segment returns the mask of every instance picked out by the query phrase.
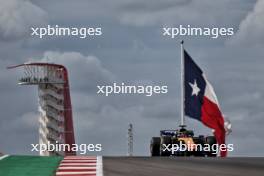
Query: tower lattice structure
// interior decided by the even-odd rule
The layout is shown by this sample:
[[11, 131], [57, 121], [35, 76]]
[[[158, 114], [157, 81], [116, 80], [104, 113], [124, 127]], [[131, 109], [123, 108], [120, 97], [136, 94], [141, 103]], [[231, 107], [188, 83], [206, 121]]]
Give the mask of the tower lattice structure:
[[69, 82], [67, 69], [62, 65], [55, 64], [49, 63], [26, 63], [24, 64], [8, 67], [10, 69], [14, 68], [23, 67], [24, 71], [23, 76], [19, 80], [18, 85], [37, 85], [38, 89], [38, 109], [40, 113], [39, 120], [39, 144], [49, 145], [52, 144], [56, 145], [61, 144], [66, 144], [66, 151], [61, 150], [47, 151], [40, 152], [40, 155], [44, 156], [61, 155], [59, 156], [70, 155], [74, 155], [77, 153], [71, 150], [74, 143], [75, 144], [71, 102]]

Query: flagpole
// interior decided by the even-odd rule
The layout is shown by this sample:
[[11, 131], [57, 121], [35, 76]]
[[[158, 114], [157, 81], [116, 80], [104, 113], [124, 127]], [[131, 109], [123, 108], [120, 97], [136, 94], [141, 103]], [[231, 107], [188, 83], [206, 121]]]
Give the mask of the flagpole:
[[184, 42], [182, 39], [181, 44], [181, 120], [180, 127], [184, 128], [185, 126], [185, 120], [184, 105], [185, 104], [184, 100], [185, 96], [184, 87], [184, 45], [183, 47]]

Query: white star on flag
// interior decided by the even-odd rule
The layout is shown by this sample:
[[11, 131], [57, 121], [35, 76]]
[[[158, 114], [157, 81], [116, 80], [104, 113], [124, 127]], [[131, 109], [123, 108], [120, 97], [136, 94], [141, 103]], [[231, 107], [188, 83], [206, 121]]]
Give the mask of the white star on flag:
[[200, 91], [200, 89], [197, 85], [196, 81], [195, 79], [193, 84], [191, 83], [188, 84], [192, 87], [192, 97], [194, 95], [198, 96], [198, 95]]

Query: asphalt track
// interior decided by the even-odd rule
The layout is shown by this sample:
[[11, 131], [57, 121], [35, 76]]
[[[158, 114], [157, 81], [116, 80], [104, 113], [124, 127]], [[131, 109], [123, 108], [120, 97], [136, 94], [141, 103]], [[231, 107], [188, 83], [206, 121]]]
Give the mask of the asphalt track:
[[190, 157], [188, 158], [180, 157], [129, 157], [103, 157], [103, 172], [104, 176], [264, 176], [264, 158], [253, 158], [249, 157], [241, 158], [202, 158]]

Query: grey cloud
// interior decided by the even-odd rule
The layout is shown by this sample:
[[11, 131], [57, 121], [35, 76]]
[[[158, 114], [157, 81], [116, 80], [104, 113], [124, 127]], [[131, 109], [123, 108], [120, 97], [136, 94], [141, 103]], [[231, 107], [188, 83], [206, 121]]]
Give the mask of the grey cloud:
[[46, 12], [39, 7], [33, 4], [28, 0], [1, 0], [0, 3], [1, 3], [0, 10], [0, 39], [3, 40], [13, 40], [23, 38], [30, 32], [31, 27], [45, 24], [47, 21], [47, 16]]
[[13, 117], [6, 120], [1, 119], [0, 127], [1, 131], [0, 135], [0, 139], [4, 139], [4, 142], [1, 142], [0, 147], [2, 152], [12, 154], [26, 153], [27, 154], [38, 154], [30, 152], [31, 147], [30, 144], [34, 144], [38, 143], [38, 132], [37, 134], [39, 124], [38, 123], [38, 114], [34, 112], [28, 112], [20, 116], [19, 115], [15, 118]]
[[172, 8], [176, 6], [182, 6], [187, 5], [193, 0], [166, 0], [162, 1], [156, 0], [147, 0], [143, 1], [139, 0], [128, 0], [122, 1], [119, 0], [118, 3], [120, 6], [120, 10], [124, 11], [122, 12], [128, 11], [136, 13], [138, 12], [147, 11], [151, 11], [155, 12], [156, 11], [160, 11]]
[[[199, 1], [171, 1], [169, 0], [162, 2], [162, 6], [158, 3], [151, 3], [150, 8], [143, 8], [145, 3], [135, 2], [131, 2], [123, 6], [124, 9], [119, 17], [120, 21], [125, 24], [140, 26], [157, 25], [171, 25], [180, 24], [203, 25], [207, 25], [218, 26], [222, 24], [231, 25], [233, 20], [236, 20], [242, 17], [244, 14], [243, 10], [239, 11], [238, 6], [239, 1], [232, 1], [228, 0], [215, 2], [207, 0]], [[222, 9], [226, 12], [221, 11], [218, 9]], [[131, 10], [128, 9], [132, 6]], [[227, 7], [226, 4], [230, 4]]]
[[[121, 25], [136, 26], [150, 26], [173, 25], [181, 24], [204, 25], [216, 26], [219, 25], [234, 25], [233, 21], [237, 21], [243, 19], [244, 17], [254, 4], [254, 1], [240, 3], [242, 2], [238, 0], [225, 0], [214, 2], [216, 1], [206, 0], [197, 1], [189, 0], [186, 1], [182, 0], [163, 0], [165, 1], [151, 0], [144, 1], [136, 0], [115, 0], [107, 1], [109, 0], [93, 1], [89, 2], [89, 6], [87, 5], [87, 1], [81, 0], [76, 3], [72, 1], [65, 0], [64, 11], [66, 12], [58, 12], [58, 10], [62, 5], [58, 2], [49, 3], [44, 1], [35, 0], [34, 2], [43, 6], [52, 14], [57, 14], [51, 16], [52, 21], [66, 23], [74, 20], [75, 24], [100, 24], [100, 21], [116, 24], [116, 22], [123, 24]], [[67, 13], [70, 9], [73, 13]]]
[[264, 42], [264, 34], [263, 36], [264, 26], [263, 22], [264, 14], [264, 1], [262, 0], [258, 0], [254, 7], [254, 9], [250, 12], [248, 14], [241, 22], [239, 26], [239, 28], [235, 36], [229, 41], [228, 40], [228, 44], [242, 45], [253, 46], [251, 45], [256, 46], [260, 45], [263, 46]]
[[18, 132], [23, 128], [19, 128], [22, 126], [27, 129], [31, 129], [31, 131], [33, 131], [32, 129], [36, 129], [36, 128], [38, 125], [38, 118], [36, 117], [40, 116], [36, 113], [34, 112], [27, 112], [18, 118], [14, 119], [11, 119], [8, 124], [9, 124], [8, 126], [3, 124], [1, 125], [1, 129], [5, 131], [12, 130]]
[[[151, 118], [155, 118], [167, 120], [175, 119], [175, 117], [179, 116], [180, 112], [178, 110], [180, 106], [175, 103], [179, 103], [179, 101], [175, 101], [172, 97], [167, 99], [162, 98], [164, 97], [158, 98], [152, 97], [152, 101], [157, 103], [153, 103], [150, 105], [145, 105], [141, 108], [143, 109], [142, 116], [143, 118], [147, 118], [147, 119]], [[174, 97], [175, 99], [178, 97]]]
[[76, 52], [60, 52], [49, 51], [45, 52], [41, 61], [46, 62], [52, 62], [65, 65], [68, 68], [70, 80], [71, 85], [73, 89], [85, 89], [85, 91], [89, 91], [91, 90], [95, 92], [96, 88], [97, 90], [97, 85], [103, 85], [110, 82], [115, 79], [114, 78], [115, 76], [109, 71], [103, 67], [100, 60], [94, 56], [85, 56], [80, 53]]

